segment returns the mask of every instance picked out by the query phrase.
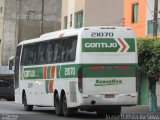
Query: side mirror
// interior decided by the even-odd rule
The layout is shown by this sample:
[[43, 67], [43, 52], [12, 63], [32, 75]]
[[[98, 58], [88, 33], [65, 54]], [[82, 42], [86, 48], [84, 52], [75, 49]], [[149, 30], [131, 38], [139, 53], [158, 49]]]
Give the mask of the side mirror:
[[8, 63], [9, 70], [13, 70], [13, 67], [15, 63], [15, 57], [11, 56], [13, 57], [9, 58]]

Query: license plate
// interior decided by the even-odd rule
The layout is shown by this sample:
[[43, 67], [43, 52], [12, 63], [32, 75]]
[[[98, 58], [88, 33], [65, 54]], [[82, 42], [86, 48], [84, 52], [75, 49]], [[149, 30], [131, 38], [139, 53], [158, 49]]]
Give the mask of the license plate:
[[105, 98], [114, 98], [114, 94], [105, 94]]

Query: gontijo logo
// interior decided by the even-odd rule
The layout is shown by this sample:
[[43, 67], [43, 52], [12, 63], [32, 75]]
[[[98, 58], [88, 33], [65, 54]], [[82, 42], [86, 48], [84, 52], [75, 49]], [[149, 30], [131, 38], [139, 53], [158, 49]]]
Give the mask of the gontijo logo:
[[130, 46], [128, 44], [124, 39], [120, 38], [115, 39], [113, 38], [85, 38], [87, 39], [83, 39], [82, 45], [83, 44], [82, 48], [83, 52], [127, 52], [129, 50]]
[[85, 47], [88, 48], [112, 48], [113, 47], [115, 48], [119, 45], [116, 43], [108, 43], [110, 44], [106, 43], [85, 43]]

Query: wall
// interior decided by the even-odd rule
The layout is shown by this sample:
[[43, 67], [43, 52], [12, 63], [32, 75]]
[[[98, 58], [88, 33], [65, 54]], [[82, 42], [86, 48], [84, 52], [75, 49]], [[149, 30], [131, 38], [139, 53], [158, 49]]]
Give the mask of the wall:
[[[125, 26], [130, 27], [135, 31], [136, 38], [137, 37], [142, 37], [146, 36], [146, 0], [124, 0], [124, 19], [125, 17], [124, 22]], [[132, 23], [132, 5], [135, 3], [139, 2], [137, 3], [139, 3], [138, 18], [138, 23]]]
[[75, 0], [75, 7], [74, 8], [76, 12], [83, 10], [85, 11], [85, 8], [86, 0]]
[[3, 19], [3, 31], [2, 35], [3, 33], [2, 46], [2, 65], [8, 65], [8, 61], [9, 57], [13, 56], [14, 55], [15, 55], [16, 35], [15, 29], [16, 27], [16, 8], [17, 10], [16, 5], [16, 1], [14, 0], [10, 1], [12, 0], [5, 0], [4, 14]]
[[85, 26], [96, 26], [101, 25], [99, 26], [103, 25], [116, 26], [122, 26], [122, 20], [124, 16], [123, 13], [123, 7], [124, 5], [123, 0], [86, 0], [85, 9]]
[[[42, 7], [42, 0], [31, 0], [25, 1], [27, 0], [21, 0], [20, 9], [20, 20], [19, 31], [21, 32], [19, 36], [19, 42], [26, 39], [29, 39], [37, 37], [41, 34], [41, 25]], [[61, 11], [61, 0], [44, 0], [44, 14], [43, 29], [43, 33], [45, 33], [58, 30], [60, 29], [60, 25]]]
[[61, 20], [61, 29], [65, 28], [64, 27], [64, 17], [67, 16], [68, 16], [68, 0], [62, 0], [62, 7]]
[[[4, 8], [4, 0], [0, 0], [0, 66], [2, 63], [2, 59], [1, 61], [2, 55], [2, 46], [3, 32], [3, 22]], [[2, 6], [2, 10], [1, 12], [1, 8]]]
[[[74, 20], [73, 22], [74, 18], [74, 14], [75, 10], [74, 8], [75, 4], [75, 0], [68, 0], [68, 20], [69, 24], [67, 24], [67, 28], [71, 28], [74, 27]], [[72, 19], [71, 17], [72, 14]], [[72, 20], [72, 25], [71, 23]]]
[[[8, 64], [8, 60], [11, 56], [15, 56], [16, 47], [18, 43], [24, 40], [33, 38], [38, 37], [40, 36], [41, 32], [41, 26], [42, 4], [42, 0], [5, 0], [4, 15], [3, 19], [3, 23], [0, 21], [1, 22], [3, 26], [3, 30], [2, 49], [2, 65], [6, 65]], [[43, 33], [49, 32], [53, 31], [58, 30], [62, 27], [60, 27], [61, 9], [61, 0], [44, 0], [44, 14], [43, 29]]]
[[3, 37], [2, 32], [3, 34], [3, 21], [0, 17], [0, 66], [1, 64], [2, 51], [2, 41]]

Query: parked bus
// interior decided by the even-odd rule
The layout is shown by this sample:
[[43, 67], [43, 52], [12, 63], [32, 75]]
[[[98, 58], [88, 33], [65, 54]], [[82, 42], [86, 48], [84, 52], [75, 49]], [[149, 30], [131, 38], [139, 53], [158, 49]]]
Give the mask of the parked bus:
[[57, 115], [62, 115], [67, 116], [79, 109], [86, 111], [96, 111], [98, 115], [103, 116], [107, 114], [121, 115], [121, 106], [131, 106], [137, 104], [137, 55], [137, 47], [133, 31], [129, 28], [123, 27], [116, 27], [101, 26], [97, 27], [86, 27], [79, 29], [70, 29], [62, 30], [45, 34], [36, 39], [26, 40], [18, 44], [15, 60], [15, 102], [18, 103], [24, 104], [24, 109], [27, 111], [33, 110], [33, 106], [48, 106], [55, 107], [55, 111]]

